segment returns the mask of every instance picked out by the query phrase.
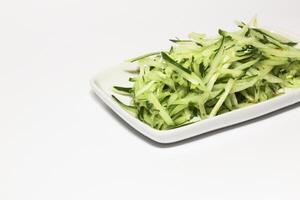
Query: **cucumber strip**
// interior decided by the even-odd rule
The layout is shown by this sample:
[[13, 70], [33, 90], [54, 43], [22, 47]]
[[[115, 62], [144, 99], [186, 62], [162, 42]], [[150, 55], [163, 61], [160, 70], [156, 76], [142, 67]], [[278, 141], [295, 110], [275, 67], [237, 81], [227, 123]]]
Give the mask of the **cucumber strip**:
[[126, 60], [129, 62], [135, 62], [143, 59], [151, 56], [158, 55], [161, 53], [159, 52], [154, 52], [150, 53], [140, 56]]
[[155, 109], [159, 110], [159, 114], [166, 123], [168, 125], [174, 125], [174, 123], [168, 112], [163, 108], [158, 100], [153, 93], [150, 93], [148, 97], [149, 102], [152, 103]]
[[240, 80], [236, 81], [236, 82], [231, 91], [231, 93], [234, 93], [239, 92], [251, 87], [259, 80], [258, 77], [255, 77], [249, 80]]
[[218, 79], [219, 73], [217, 73], [213, 75], [209, 81], [207, 85], [207, 87], [208, 91], [212, 91], [214, 85], [217, 79]]
[[174, 120], [174, 123], [177, 125], [179, 125], [184, 123], [190, 120], [191, 118], [191, 113], [189, 111], [185, 110], [179, 117]]
[[195, 42], [191, 40], [187, 40], [173, 39], [168, 40], [174, 43], [179, 43], [184, 42], [182, 43], [188, 42], [186, 43]]
[[229, 75], [233, 77], [238, 77], [242, 76], [244, 72], [242, 70], [238, 69], [223, 69], [223, 68], [219, 70], [221, 74], [221, 77], [227, 75]]
[[253, 30], [260, 33], [277, 41], [281, 43], [289, 46], [293, 46], [297, 45], [297, 42], [295, 42], [283, 36], [273, 32], [269, 31], [265, 29], [259, 28], [254, 28], [251, 30]]
[[128, 111], [136, 116], [137, 114], [137, 109], [133, 106], [131, 106], [127, 105], [122, 102], [117, 98], [113, 95], [112, 94], [112, 98], [124, 109]]
[[253, 103], [242, 103], [238, 105], [238, 108], [242, 108], [247, 107], [255, 104]]
[[177, 105], [181, 104], [182, 105], [186, 105], [190, 103], [191, 102], [197, 102], [200, 98], [200, 96], [198, 95], [191, 95], [187, 96], [183, 98], [178, 99], [171, 104]]
[[233, 108], [232, 103], [229, 95], [225, 100], [225, 106], [230, 110], [234, 109]]
[[139, 96], [151, 88], [155, 82], [156, 81], [151, 81], [145, 85], [141, 88], [135, 92], [135, 96], [138, 97]]
[[184, 109], [188, 107], [187, 106], [186, 104], [181, 104], [183, 105], [178, 105], [170, 112], [170, 116], [174, 116], [175, 115]]
[[288, 58], [295, 58], [300, 59], [300, 51], [298, 50], [283, 50], [267, 48], [268, 49], [262, 49], [263, 52], [269, 55], [281, 57]]
[[241, 94], [250, 102], [254, 102], [254, 98], [250, 96], [246, 90], [242, 90], [244, 91], [241, 91]]
[[261, 59], [259, 58], [252, 60], [248, 62], [238, 65], [233, 69], [240, 70], [244, 70], [249, 68], [255, 64]]
[[223, 57], [221, 56], [223, 56], [224, 48], [223, 43], [224, 45], [224, 40], [225, 40], [223, 36], [221, 43], [221, 44], [214, 58], [211, 62], [211, 66], [210, 67], [207, 75], [205, 76], [204, 81], [206, 83], [208, 83], [211, 78], [216, 71], [217, 71], [219, 66], [221, 62]]
[[227, 84], [226, 84], [224, 93], [223, 93], [218, 101], [213, 108], [209, 116], [210, 117], [212, 117], [216, 115], [223, 103], [229, 94], [233, 86], [234, 82], [234, 80], [232, 79], [230, 79]]
[[203, 83], [199, 77], [188, 69], [186, 68], [185, 68], [170, 57], [165, 53], [163, 52], [161, 52], [161, 55], [164, 60], [170, 64], [169, 66], [171, 67], [183, 77], [187, 80], [196, 85], [198, 85], [202, 88], [201, 89], [205, 90], [205, 87]]
[[130, 95], [132, 92], [132, 87], [127, 87], [113, 86], [114, 91], [120, 94], [126, 95]]
[[236, 97], [235, 93], [231, 93], [233, 94], [230, 94], [231, 104], [232, 102], [233, 107], [237, 107], [238, 105], [238, 101]]
[[271, 74], [268, 74], [264, 76], [263, 79], [264, 79], [271, 83], [282, 83], [283, 81], [283, 80]]

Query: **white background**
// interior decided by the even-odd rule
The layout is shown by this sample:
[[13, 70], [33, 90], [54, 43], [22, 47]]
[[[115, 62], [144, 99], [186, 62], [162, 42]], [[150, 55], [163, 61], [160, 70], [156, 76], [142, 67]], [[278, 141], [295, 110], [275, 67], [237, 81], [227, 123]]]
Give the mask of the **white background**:
[[218, 28], [232, 28], [234, 20], [248, 20], [256, 14], [264, 24], [270, 24], [300, 34], [300, 1], [257, 1], [195, 1], [162, 1], [72, 0], [1, 0], [0, 5], [0, 200], [13, 200], [120, 199], [171, 199], [240, 200], [268, 199], [272, 200], [293, 199], [300, 199], [300, 133], [299, 129], [300, 109], [299, 104], [259, 119], [177, 144], [166, 146], [155, 144], [146, 139], [130, 128], [106, 107], [90, 92], [89, 79], [99, 72], [128, 58], [147, 52], [166, 48], [170, 45], [167, 39], [184, 35], [192, 31], [215, 33]]

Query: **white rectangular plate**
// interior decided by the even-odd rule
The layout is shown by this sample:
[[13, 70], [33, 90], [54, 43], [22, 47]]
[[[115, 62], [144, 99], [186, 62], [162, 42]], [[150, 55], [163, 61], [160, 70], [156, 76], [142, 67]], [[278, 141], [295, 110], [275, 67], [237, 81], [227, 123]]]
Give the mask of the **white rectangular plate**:
[[182, 140], [214, 130], [235, 124], [255, 118], [282, 108], [296, 103], [300, 101], [300, 89], [295, 89], [287, 90], [285, 94], [251, 106], [239, 109], [201, 121], [181, 127], [169, 130], [164, 130], [162, 131], [154, 129], [138, 119], [123, 109], [112, 99], [111, 94], [115, 95], [124, 102], [129, 101], [126, 97], [116, 95], [112, 90], [112, 86], [130, 86], [130, 83], [127, 78], [134, 76], [126, 71], [138, 67], [134, 64], [129, 63], [125, 63], [109, 69], [108, 71], [101, 73], [91, 80], [91, 86], [94, 92], [115, 112], [130, 125], [142, 134], [155, 141], [161, 143], [173, 143]]

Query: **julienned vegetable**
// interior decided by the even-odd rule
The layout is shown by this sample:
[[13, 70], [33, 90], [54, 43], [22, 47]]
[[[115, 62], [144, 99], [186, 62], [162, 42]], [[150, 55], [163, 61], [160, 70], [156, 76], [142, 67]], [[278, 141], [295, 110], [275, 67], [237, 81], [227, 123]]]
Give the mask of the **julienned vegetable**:
[[267, 100], [284, 92], [285, 87], [300, 87], [300, 50], [294, 47], [298, 44], [283, 36], [264, 29], [258, 28], [253, 24], [237, 23], [240, 30], [233, 32], [219, 30], [219, 35], [214, 38], [207, 38], [204, 34], [194, 33], [189, 34], [189, 40], [171, 40], [174, 44], [169, 51], [156, 52], [141, 56], [130, 60], [130, 62], [138, 62], [139, 70], [138, 75], [129, 79], [134, 85], [130, 88], [118, 86], [113, 87], [116, 93], [127, 95], [131, 98], [131, 104], [127, 106], [114, 96], [113, 97], [122, 107], [136, 116], [142, 121], [154, 128], [162, 130], [174, 128], [205, 119], [240, 108]]

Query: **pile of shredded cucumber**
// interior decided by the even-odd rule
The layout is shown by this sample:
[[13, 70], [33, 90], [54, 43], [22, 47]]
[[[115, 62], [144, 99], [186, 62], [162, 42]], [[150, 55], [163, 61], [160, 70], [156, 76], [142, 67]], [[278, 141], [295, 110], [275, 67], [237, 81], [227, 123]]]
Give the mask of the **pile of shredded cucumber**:
[[175, 44], [169, 51], [155, 52], [129, 60], [137, 63], [139, 67], [138, 74], [128, 80], [134, 83], [132, 87], [115, 86], [113, 91], [131, 97], [131, 104], [127, 105], [123, 103], [113, 95], [112, 97], [125, 109], [133, 114], [139, 119], [154, 128], [161, 130], [171, 129], [202, 120], [270, 99], [283, 93], [285, 88], [300, 87], [300, 50], [294, 47], [298, 44], [283, 36], [256, 26], [256, 19], [248, 24], [237, 22], [239, 30], [234, 32], [219, 30], [216, 38], [208, 38], [205, 34], [189, 33], [189, 40], [169, 40]]

